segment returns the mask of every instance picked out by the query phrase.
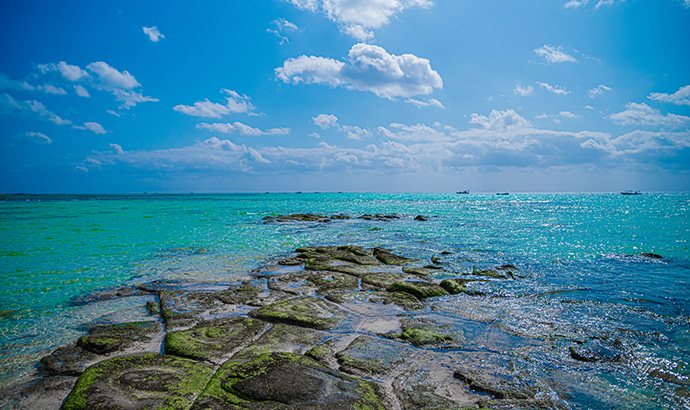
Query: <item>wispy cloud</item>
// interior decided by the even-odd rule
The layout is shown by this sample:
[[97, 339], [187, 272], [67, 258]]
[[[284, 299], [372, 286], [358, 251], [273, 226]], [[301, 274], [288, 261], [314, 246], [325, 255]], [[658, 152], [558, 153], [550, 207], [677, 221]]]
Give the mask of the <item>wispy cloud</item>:
[[516, 85], [515, 89], [513, 91], [515, 95], [526, 97], [526, 96], [530, 96], [534, 94], [534, 88], [530, 85], [523, 87], [519, 85]]
[[571, 55], [563, 51], [562, 47], [555, 47], [547, 45], [543, 45], [543, 46], [536, 49], [534, 51], [537, 55], [541, 57], [548, 62], [551, 63], [576, 62], [577, 60]]
[[553, 86], [547, 83], [541, 82], [537, 82], [538, 85], [550, 92], [557, 95], [567, 95], [571, 93], [571, 92], [567, 90], [563, 87], [556, 85]]
[[101, 124], [94, 122], [86, 122], [81, 126], [74, 125], [73, 128], [81, 130], [87, 130], [100, 135], [106, 134], [107, 132]]
[[239, 94], [232, 90], [222, 88], [221, 92], [227, 95], [225, 104], [216, 103], [212, 102], [207, 99], [203, 101], [199, 101], [190, 106], [183, 105], [179, 105], [172, 107], [175, 111], [192, 116], [210, 118], [217, 118], [234, 113], [246, 113], [255, 109], [248, 96]]
[[[647, 97], [651, 100], [667, 103], [672, 103], [678, 105], [690, 105], [690, 85], [679, 88], [681, 89], [672, 94], [658, 93], [652, 93]], [[690, 0], [686, 1], [690, 2]]]
[[146, 26], [142, 27], [143, 32], [147, 35], [152, 42], [157, 42], [166, 37], [158, 30], [157, 26], [149, 27], [144, 27]]
[[0, 113], [3, 113], [7, 115], [22, 115], [32, 117], [51, 122], [57, 125], [69, 125], [73, 123], [70, 120], [64, 119], [52, 112], [48, 110], [44, 104], [36, 100], [18, 101], [5, 92], [0, 95]]
[[287, 83], [296, 84], [302, 83], [327, 85], [334, 87], [342, 86], [348, 89], [371, 92], [382, 98], [394, 99], [398, 97], [408, 98], [419, 95], [428, 95], [436, 88], [443, 88], [443, 82], [439, 74], [431, 68], [429, 60], [409, 54], [404, 54], [399, 56], [391, 54], [381, 47], [368, 44], [360, 43], [353, 46], [349, 53], [347, 63], [329, 58], [312, 56], [302, 56], [286, 60], [283, 65], [275, 70], [277, 78]]
[[287, 37], [286, 32], [295, 31], [300, 31], [299, 27], [295, 24], [283, 18], [281, 18], [271, 22], [272, 28], [268, 28], [266, 32], [273, 34], [279, 38], [281, 45], [285, 44], [289, 42], [289, 38]]
[[196, 129], [203, 129], [228, 134], [239, 134], [245, 136], [279, 135], [287, 135], [292, 131], [288, 128], [274, 128], [266, 130], [263, 130], [249, 126], [240, 122], [228, 123], [203, 123], [203, 122], [196, 125]]
[[587, 91], [590, 98], [594, 98], [599, 95], [603, 94], [604, 92], [611, 91], [611, 88], [605, 85], [602, 84], [597, 87], [590, 89]]

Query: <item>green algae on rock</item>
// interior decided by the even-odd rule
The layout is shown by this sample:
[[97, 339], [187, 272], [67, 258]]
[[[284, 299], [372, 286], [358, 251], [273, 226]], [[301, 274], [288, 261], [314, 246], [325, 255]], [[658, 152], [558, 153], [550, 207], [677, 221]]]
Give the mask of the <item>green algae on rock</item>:
[[80, 376], [74, 388], [62, 405], [61, 410], [133, 408], [163, 408], [173, 410], [189, 408], [211, 378], [213, 371], [212, 366], [197, 361], [153, 353], [148, 354], [128, 356], [110, 359], [91, 366]]
[[386, 290], [393, 292], [397, 291], [411, 294], [421, 299], [440, 296], [444, 296], [450, 294], [445, 289], [438, 285], [433, 283], [418, 281], [403, 281], [401, 282], [397, 282], [389, 286]]
[[375, 383], [355, 378], [329, 368], [306, 356], [287, 353], [272, 353], [259, 356], [247, 362], [231, 361], [220, 367], [194, 405], [191, 410], [213, 409], [293, 409], [314, 410], [326, 408], [332, 410], [361, 409], [382, 410], [391, 408]]
[[408, 352], [409, 346], [401, 343], [371, 336], [362, 335], [354, 339], [346, 349], [336, 354], [336, 357], [343, 371], [357, 375], [367, 377], [384, 375], [390, 372], [400, 365], [405, 362]]
[[204, 360], [216, 364], [222, 363], [228, 356], [246, 345], [264, 331], [267, 325], [265, 322], [243, 317], [233, 317], [213, 320], [202, 322], [190, 330], [169, 332], [165, 338], [165, 353], [182, 357], [198, 360]]
[[385, 264], [391, 265], [395, 265], [404, 266], [416, 261], [413, 259], [397, 255], [393, 253], [389, 250], [384, 248], [373, 248], [373, 255], [380, 261]]
[[160, 323], [155, 321], [150, 321], [146, 322], [134, 322], [119, 324], [98, 326], [90, 330], [88, 335], [80, 338], [76, 345], [97, 354], [104, 354], [113, 352], [127, 347], [133, 345], [138, 342], [147, 342], [151, 340], [153, 334], [158, 333], [162, 330]]
[[324, 339], [325, 335], [323, 332], [279, 323], [273, 325], [249, 346], [236, 354], [233, 358], [239, 358], [254, 357], [269, 353], [278, 353], [282, 352], [291, 353], [299, 353], [301, 354], [315, 346]]
[[401, 320], [402, 333], [398, 334], [386, 334], [385, 336], [389, 337], [409, 343], [417, 347], [426, 346], [440, 348], [455, 348], [464, 340], [462, 331], [453, 327], [449, 324], [440, 324], [434, 320], [424, 318], [412, 317], [408, 317]]
[[284, 323], [321, 330], [328, 330], [336, 327], [347, 317], [347, 313], [341, 309], [336, 305], [316, 297], [299, 297], [274, 303], [256, 310], [249, 312], [249, 316], [268, 321]]

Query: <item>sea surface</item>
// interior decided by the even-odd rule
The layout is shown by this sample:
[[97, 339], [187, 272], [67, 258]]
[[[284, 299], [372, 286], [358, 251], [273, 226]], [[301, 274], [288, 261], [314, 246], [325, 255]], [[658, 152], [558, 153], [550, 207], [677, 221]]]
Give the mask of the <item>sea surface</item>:
[[[90, 324], [116, 322], [142, 316], [146, 297], [133, 297], [109, 302], [85, 304], [74, 303], [82, 297], [100, 289], [163, 280], [210, 281], [228, 282], [247, 277], [252, 269], [290, 254], [297, 246], [336, 245], [384, 246], [406, 256], [428, 260], [444, 251], [445, 277], [504, 264], [514, 264], [519, 278], [475, 284], [479, 296], [458, 295], [439, 298], [431, 303], [436, 312], [493, 325], [530, 348], [505, 348], [522, 370], [543, 379], [570, 409], [627, 408], [688, 408], [690, 385], [690, 193], [625, 196], [618, 194], [466, 194], [354, 194], [350, 193], [266, 194], [106, 195], [0, 195], [0, 386], [35, 377], [38, 360], [55, 348], [81, 337]], [[574, 339], [622, 356], [619, 361], [591, 363], [573, 360], [567, 347]], [[356, 219], [318, 223], [264, 224], [264, 216], [295, 213], [342, 214]], [[362, 214], [394, 214], [401, 218], [385, 222], [357, 219]], [[468, 348], [482, 348], [479, 341], [467, 340]], [[428, 217], [428, 221], [415, 221], [416, 214]], [[662, 259], [645, 256], [641, 253], [659, 254]]]

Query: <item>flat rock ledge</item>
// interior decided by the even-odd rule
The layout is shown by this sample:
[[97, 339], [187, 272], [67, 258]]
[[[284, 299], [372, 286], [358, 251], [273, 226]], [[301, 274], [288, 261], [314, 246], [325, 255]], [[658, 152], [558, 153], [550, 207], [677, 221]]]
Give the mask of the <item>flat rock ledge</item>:
[[[307, 409], [457, 409], [490, 407], [511, 408], [553, 408], [553, 401], [541, 401], [542, 394], [531, 386], [544, 384], [500, 366], [486, 366], [487, 360], [501, 361], [500, 353], [475, 352], [464, 349], [463, 322], [437, 313], [427, 305], [428, 300], [460, 293], [473, 295], [467, 285], [472, 280], [439, 267], [424, 267], [424, 262], [403, 256], [383, 248], [348, 246], [299, 247], [292, 256], [252, 272], [252, 279], [225, 285], [196, 283], [160, 282], [111, 292], [113, 299], [144, 294], [155, 295], [158, 301], [146, 303], [152, 321], [96, 326], [74, 344], [57, 349], [41, 361], [42, 377], [31, 385], [9, 391], [2, 408], [80, 409]], [[512, 276], [500, 274], [487, 280], [512, 280]], [[100, 292], [93, 304], [109, 297], [107, 292]]]

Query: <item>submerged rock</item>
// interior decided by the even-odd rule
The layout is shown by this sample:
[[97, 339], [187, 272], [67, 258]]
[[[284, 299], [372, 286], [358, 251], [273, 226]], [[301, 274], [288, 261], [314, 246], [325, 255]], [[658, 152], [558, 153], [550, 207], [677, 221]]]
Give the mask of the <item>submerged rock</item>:
[[127, 356], [110, 359], [91, 366], [79, 377], [74, 388], [63, 404], [62, 410], [106, 409], [127, 408], [125, 409], [162, 408], [180, 410], [189, 408], [211, 378], [213, 371], [213, 367], [202, 362], [154, 353], [141, 355]]
[[194, 405], [192, 410], [233, 408], [242, 409], [301, 409], [306, 410], [329, 409], [333, 410], [358, 409], [384, 410], [390, 407], [378, 386], [374, 383], [349, 376], [329, 368], [308, 357], [289, 353], [270, 353], [258, 357], [247, 362], [231, 361], [220, 367]]
[[613, 363], [622, 361], [622, 354], [598, 341], [588, 341], [583, 344], [576, 346], [571, 346], [569, 349], [571, 357], [576, 360], [586, 362], [608, 362]]
[[390, 372], [400, 365], [404, 363], [408, 354], [409, 347], [404, 344], [370, 336], [362, 335], [353, 340], [347, 348], [335, 355], [343, 371], [357, 375], [368, 377], [384, 375]]
[[415, 261], [415, 259], [407, 258], [393, 253], [390, 250], [383, 248], [378, 247], [373, 249], [373, 255], [381, 262], [385, 264], [391, 265], [395, 265], [404, 266], [409, 264]]
[[161, 332], [162, 328], [159, 322], [150, 321], [148, 322], [135, 322], [111, 325], [98, 326], [90, 330], [88, 335], [80, 338], [77, 343], [77, 346], [94, 353], [101, 355], [130, 347], [138, 343], [146, 343], [150, 341], [153, 335]]
[[272, 223], [277, 222], [281, 223], [286, 222], [319, 222], [323, 223], [331, 221], [329, 218], [321, 215], [309, 214], [293, 214], [290, 215], [267, 216], [263, 218], [263, 223]]

